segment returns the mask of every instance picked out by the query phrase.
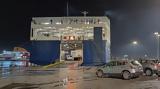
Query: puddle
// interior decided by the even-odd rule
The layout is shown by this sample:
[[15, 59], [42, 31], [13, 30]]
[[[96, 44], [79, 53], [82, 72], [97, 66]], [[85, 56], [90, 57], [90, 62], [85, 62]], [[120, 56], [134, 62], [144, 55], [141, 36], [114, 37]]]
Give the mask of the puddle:
[[146, 89], [153, 89], [153, 87], [145, 87], [147, 88], [143, 88]]
[[0, 78], [7, 78], [13, 76], [19, 76], [20, 74], [24, 75], [25, 74], [21, 74], [25, 71], [26, 68], [14, 67], [15, 68], [11, 67], [3, 67], [5, 68], [0, 68]]
[[90, 81], [99, 80], [95, 77], [83, 77], [83, 80], [86, 81]]
[[54, 82], [42, 83], [37, 84], [23, 83], [12, 83], [1, 88], [0, 89], [40, 89], [40, 86], [45, 85], [51, 84], [55, 85], [55, 83], [57, 87], [58, 86], [64, 85], [63, 81], [52, 81]]
[[27, 75], [33, 76], [38, 75], [51, 75], [55, 72], [53, 71], [27, 71], [26, 74]]
[[78, 83], [79, 79], [75, 79], [66, 77], [66, 78], [63, 79], [56, 83], [55, 84], [53, 87], [58, 87], [67, 85], [66, 86], [69, 84], [73, 84]]
[[0, 78], [5, 78], [19, 76], [29, 76], [44, 75], [51, 75], [56, 71], [52, 69], [53, 70], [28, 70], [28, 68], [22, 67], [3, 67], [5, 68], [0, 68]]
[[21, 83], [12, 83], [8, 85], [1, 88], [0, 89], [34, 89], [39, 87], [34, 85], [36, 84]]
[[44, 83], [35, 84], [25, 83], [12, 83], [1, 88], [0, 89], [40, 89], [40, 86], [46, 85], [44, 86], [51, 85], [53, 86], [53, 88], [63, 86], [67, 86], [71, 84], [75, 84], [81, 81], [89, 81], [98, 80], [96, 78], [92, 77], [87, 77], [75, 78], [71, 78], [68, 77], [61, 79], [57, 81], [55, 81]]
[[37, 89], [38, 88], [39, 89], [39, 87], [20, 87], [18, 88], [12, 88], [15, 89]]

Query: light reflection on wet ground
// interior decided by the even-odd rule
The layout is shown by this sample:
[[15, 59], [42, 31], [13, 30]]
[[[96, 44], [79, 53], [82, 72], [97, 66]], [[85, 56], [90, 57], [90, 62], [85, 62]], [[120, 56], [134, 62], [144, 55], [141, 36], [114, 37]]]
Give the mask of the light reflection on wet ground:
[[[67, 68], [61, 68], [46, 70], [34, 70], [26, 68], [8, 68], [2, 69], [0, 70], [1, 76], [0, 74], [1, 80], [0, 78], [0, 84], [2, 84], [2, 82], [6, 82], [4, 80], [7, 79], [13, 81], [0, 88], [1, 89], [156, 89], [160, 89], [160, 86], [159, 88], [155, 85], [159, 85], [160, 83], [158, 80], [154, 80], [158, 77], [155, 76], [149, 77], [144, 76], [130, 80], [124, 80], [120, 78], [97, 78], [95, 75], [94, 69], [91, 67], [84, 67], [86, 68], [80, 67], [76, 67], [70, 66]], [[3, 81], [2, 79], [2, 78], [4, 79]], [[21, 81], [24, 80], [26, 81]]]
[[54, 73], [56, 71], [52, 69], [53, 70], [29, 70], [28, 68], [22, 67], [18, 67], [10, 68], [12, 67], [7, 67], [5, 68], [0, 68], [0, 78], [5, 78], [19, 76], [25, 76], [23, 75], [27, 76], [31, 76], [42, 75], [50, 75]]
[[67, 86], [67, 88], [65, 89], [77, 89], [73, 87], [75, 87], [74, 83], [75, 84], [83, 80], [84, 81], [93, 81], [98, 79], [92, 78], [85, 78], [87, 77], [83, 78], [74, 78], [76, 79], [65, 77], [67, 78], [65, 78], [61, 80], [51, 82], [45, 83], [32, 84], [30, 83], [12, 83], [1, 88], [0, 89], [40, 89], [40, 86], [47, 85], [52, 85], [52, 88], [60, 87]]
[[0, 89], [34, 89], [39, 87], [33, 84], [21, 83], [12, 83], [8, 85], [1, 88]]
[[[73, 84], [75, 84], [83, 80], [86, 81], [92, 81], [97, 79], [92, 79], [88, 77], [78, 76], [77, 75], [79, 74], [77, 70], [82, 71], [82, 68], [70, 68], [68, 69], [71, 71], [65, 70], [68, 71], [68, 76], [65, 77], [56, 81], [41, 83], [35, 83], [37, 84], [31, 83], [14, 83], [14, 82], [5, 86], [1, 88], [0, 89], [14, 89], [12, 88], [21, 89], [33, 89], [38, 88], [38, 86], [46, 85], [50, 85], [51, 84], [53, 88], [64, 86], [68, 85], [66, 86], [69, 87], [65, 89], [75, 89]], [[0, 77], [2, 78], [6, 78], [20, 76], [25, 76], [23, 77], [32, 76], [40, 76], [38, 75], [46, 76], [55, 74], [55, 72], [59, 71], [59, 76], [62, 76], [60, 75], [65, 73], [61, 73], [65, 71], [61, 70], [63, 71], [59, 70], [52, 70], [54, 69], [50, 70], [31, 70], [24, 68], [3, 68], [2, 70], [1, 68], [1, 73]], [[83, 70], [84, 72], [84, 69]]]

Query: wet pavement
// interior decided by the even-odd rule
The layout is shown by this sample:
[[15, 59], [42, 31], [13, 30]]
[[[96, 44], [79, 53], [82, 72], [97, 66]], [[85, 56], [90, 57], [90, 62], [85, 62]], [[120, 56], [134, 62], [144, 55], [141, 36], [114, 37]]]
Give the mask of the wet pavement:
[[1, 73], [0, 78], [0, 89], [160, 89], [160, 82], [158, 79], [157, 81], [157, 76], [153, 76], [149, 77], [147, 76], [143, 76], [129, 80], [124, 80], [120, 78], [97, 78], [95, 74], [95, 68], [93, 67], [76, 67], [73, 65], [68, 65], [68, 67], [64, 68], [57, 68], [43, 69], [39, 68], [39, 69], [25, 68], [17, 68], [1, 69], [0, 72]]

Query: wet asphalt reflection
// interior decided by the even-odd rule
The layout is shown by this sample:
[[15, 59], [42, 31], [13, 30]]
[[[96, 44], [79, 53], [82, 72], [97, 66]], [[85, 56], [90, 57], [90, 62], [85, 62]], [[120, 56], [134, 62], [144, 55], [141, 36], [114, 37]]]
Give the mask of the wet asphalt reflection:
[[1, 88], [0, 89], [41, 89], [39, 86], [52, 84], [53, 86], [53, 88], [67, 85], [69, 83], [73, 84], [76, 83], [77, 83], [82, 80], [85, 81], [93, 81], [98, 79], [96, 78], [91, 78], [87, 77], [81, 78], [74, 78], [76, 79], [65, 77], [67, 78], [65, 78], [61, 80], [51, 82], [45, 83], [34, 84], [28, 83], [12, 83]]
[[[112, 77], [98, 78], [96, 77], [94, 68], [90, 67], [74, 67], [70, 66], [67, 68], [55, 68], [44, 70], [40, 69], [32, 70], [34, 69], [22, 68], [5, 68], [0, 70], [1, 75], [0, 76], [0, 80], [6, 79], [6, 80], [11, 78], [13, 82], [9, 83], [2, 87], [0, 89], [160, 89], [158, 86], [160, 83], [157, 79], [157, 76], [150, 76], [152, 77], [144, 76], [139, 77], [141, 78], [136, 78], [129, 80], [123, 80], [122, 78]], [[25, 76], [26, 80], [27, 81], [21, 81], [21, 78], [24, 78]], [[18, 81], [13, 79], [12, 77], [16, 77], [14, 78], [19, 80]], [[34, 79], [36, 79], [41, 82], [38, 82]], [[18, 79], [20, 75], [22, 77], [19, 79]], [[1, 82], [3, 83], [4, 81], [4, 80]]]
[[19, 76], [29, 76], [44, 75], [50, 75], [54, 73], [56, 71], [52, 69], [53, 70], [31, 70], [27, 68], [24, 67], [20, 68], [22, 67], [18, 67], [10, 68], [12, 67], [8, 67], [6, 68], [0, 68], [0, 78], [5, 78]]

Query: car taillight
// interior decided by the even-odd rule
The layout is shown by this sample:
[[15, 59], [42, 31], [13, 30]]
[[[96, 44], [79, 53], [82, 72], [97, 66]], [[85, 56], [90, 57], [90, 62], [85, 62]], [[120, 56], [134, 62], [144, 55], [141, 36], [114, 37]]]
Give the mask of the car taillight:
[[157, 68], [160, 69], [160, 62], [158, 65], [157, 63]]
[[160, 63], [156, 64], [160, 67]]
[[158, 65], [156, 64], [155, 64], [154, 67], [156, 70]]

